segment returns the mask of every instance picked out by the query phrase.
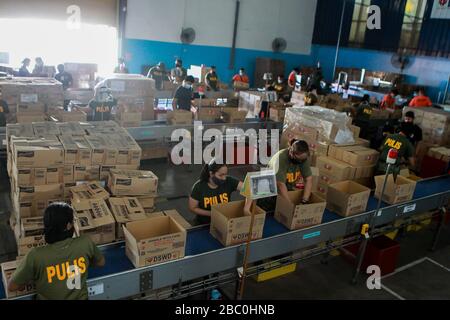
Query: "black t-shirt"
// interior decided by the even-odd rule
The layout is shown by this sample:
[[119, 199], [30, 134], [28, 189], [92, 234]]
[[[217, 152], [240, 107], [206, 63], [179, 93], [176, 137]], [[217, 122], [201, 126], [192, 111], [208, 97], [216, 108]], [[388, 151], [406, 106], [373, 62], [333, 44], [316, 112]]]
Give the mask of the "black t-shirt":
[[9, 109], [8, 105], [5, 101], [1, 100], [0, 101], [0, 127], [5, 127], [6, 125], [6, 113], [9, 113]]
[[213, 90], [217, 90], [218, 82], [218, 77], [216, 73], [209, 73], [206, 75], [206, 79], [209, 85]]
[[155, 66], [150, 69], [147, 76], [148, 77], [155, 80], [155, 84], [157, 89], [159, 90], [163, 89], [162, 87], [163, 81], [169, 80], [168, 79], [167, 72], [164, 70], [162, 70]]
[[115, 98], [113, 101], [103, 102], [99, 102], [95, 100], [91, 100], [89, 103], [89, 107], [93, 110], [93, 121], [107, 121], [111, 119], [111, 114], [112, 108], [116, 106], [117, 105], [117, 101]]
[[422, 130], [419, 126], [415, 125], [414, 125], [413, 129], [413, 133], [408, 137], [408, 139], [413, 145], [414, 146], [419, 142], [422, 140]]
[[54, 78], [63, 84], [63, 89], [65, 90], [70, 87], [73, 81], [72, 75], [69, 73], [64, 71], [64, 72], [56, 74]]
[[[231, 200], [231, 196], [232, 192], [236, 191], [239, 184], [239, 180], [228, 175], [224, 184], [214, 189], [210, 188], [207, 182], [201, 181], [197, 181], [194, 185], [191, 192], [191, 197], [199, 202], [199, 208], [210, 211], [212, 205], [227, 203]], [[197, 216], [197, 219], [202, 223], [210, 223], [210, 217]]]
[[191, 101], [193, 97], [193, 93], [191, 89], [186, 89], [185, 87], [181, 86], [176, 90], [174, 97], [176, 100], [177, 98], [177, 103], [178, 109], [180, 109], [190, 111], [191, 107]]

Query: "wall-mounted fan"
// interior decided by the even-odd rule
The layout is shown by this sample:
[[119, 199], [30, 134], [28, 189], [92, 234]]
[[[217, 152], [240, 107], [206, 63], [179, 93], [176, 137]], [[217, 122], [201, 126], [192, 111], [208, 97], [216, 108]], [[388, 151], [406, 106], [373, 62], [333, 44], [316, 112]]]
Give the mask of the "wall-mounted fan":
[[183, 28], [180, 35], [180, 39], [182, 43], [187, 44], [191, 44], [195, 39], [196, 34], [194, 29], [192, 28]]
[[283, 38], [277, 37], [279, 38], [275, 38], [272, 42], [272, 48], [273, 52], [275, 52], [279, 53], [284, 51], [287, 47], [287, 43], [285, 39]]

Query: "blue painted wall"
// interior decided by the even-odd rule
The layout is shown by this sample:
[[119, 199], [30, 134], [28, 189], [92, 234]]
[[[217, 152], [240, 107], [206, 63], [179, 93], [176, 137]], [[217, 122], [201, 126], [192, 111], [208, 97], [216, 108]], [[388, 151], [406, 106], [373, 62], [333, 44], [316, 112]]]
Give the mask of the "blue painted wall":
[[[310, 55], [280, 54], [264, 51], [241, 49], [236, 49], [235, 64], [235, 70], [228, 69], [231, 48], [193, 45], [185, 45], [177, 43], [130, 39], [125, 39], [124, 44], [124, 51], [128, 59], [128, 65], [132, 73], [140, 73], [142, 65], [151, 65], [161, 61], [165, 62], [167, 66], [172, 67], [175, 58], [180, 57], [183, 61], [185, 66], [205, 64], [217, 66], [219, 77], [225, 82], [229, 82], [239, 67], [245, 67], [252, 82], [253, 78], [256, 57], [268, 57], [286, 60], [286, 74], [294, 67], [300, 65], [311, 66], [320, 60], [326, 80], [331, 80], [335, 54], [335, 48], [331, 46], [313, 45]], [[437, 101], [439, 91], [443, 92], [450, 73], [450, 63], [449, 59], [421, 56], [412, 57], [412, 66], [404, 71], [408, 83], [428, 86], [428, 94], [433, 101]], [[389, 63], [393, 53], [352, 48], [341, 48], [338, 61], [338, 67], [352, 67], [391, 72], [399, 72]]]

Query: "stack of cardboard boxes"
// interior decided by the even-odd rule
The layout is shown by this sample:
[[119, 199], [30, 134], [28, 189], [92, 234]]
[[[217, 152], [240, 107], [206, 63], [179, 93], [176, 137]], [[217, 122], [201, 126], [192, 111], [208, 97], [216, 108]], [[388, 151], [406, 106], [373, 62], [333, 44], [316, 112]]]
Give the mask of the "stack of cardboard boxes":
[[[71, 74], [73, 79], [72, 92], [78, 89], [92, 89], [95, 84], [95, 76], [98, 70], [97, 64], [83, 63], [71, 63], [69, 62], [64, 64], [65, 68], [65, 71]], [[77, 100], [79, 99], [74, 99]]]
[[274, 102], [270, 102], [269, 107], [269, 117], [272, 121], [279, 122], [284, 122], [285, 115], [286, 109], [291, 107], [294, 105], [291, 100], [291, 103]]
[[0, 80], [0, 91], [2, 98], [9, 106], [10, 112], [7, 116], [7, 123], [13, 123], [17, 122], [22, 123], [27, 123], [46, 120], [46, 112], [50, 112], [59, 107], [63, 106], [64, 97], [63, 93], [62, 84], [54, 79], [46, 78], [15, 78], [13, 79], [6, 79]]
[[[114, 76], [106, 79], [96, 86], [104, 85], [111, 89], [113, 97], [118, 100], [118, 108], [120, 113], [141, 113], [141, 120], [154, 120], [155, 117], [154, 112], [154, 102], [156, 93], [155, 82], [154, 80], [145, 77], [141, 75], [114, 75]], [[127, 121], [132, 121], [126, 118], [128, 116], [124, 115], [119, 117], [121, 119]]]
[[239, 91], [239, 111], [247, 111], [247, 118], [253, 118], [258, 117], [262, 107], [263, 102], [269, 102], [277, 100], [275, 92], [270, 91], [266, 92], [252, 91]]

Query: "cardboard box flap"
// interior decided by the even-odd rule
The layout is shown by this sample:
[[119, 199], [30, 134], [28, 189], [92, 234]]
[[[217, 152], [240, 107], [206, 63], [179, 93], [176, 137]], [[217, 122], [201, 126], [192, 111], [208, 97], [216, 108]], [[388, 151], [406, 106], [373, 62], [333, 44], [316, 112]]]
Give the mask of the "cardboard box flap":
[[149, 242], [155, 240], [160, 237], [171, 234], [182, 233], [186, 232], [174, 219], [168, 216], [156, 216], [143, 220], [130, 222], [125, 225], [125, 227], [129, 234], [138, 242]]

